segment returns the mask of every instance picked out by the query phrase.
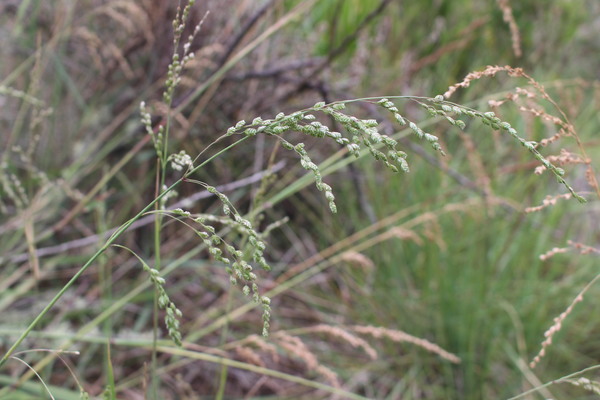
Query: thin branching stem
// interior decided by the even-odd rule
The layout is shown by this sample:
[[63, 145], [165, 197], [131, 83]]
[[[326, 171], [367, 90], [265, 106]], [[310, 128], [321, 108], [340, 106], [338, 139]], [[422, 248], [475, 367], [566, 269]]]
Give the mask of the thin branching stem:
[[103, 253], [136, 221], [149, 211], [165, 196], [185, 181], [186, 177], [193, 174], [202, 168], [207, 164], [219, 156], [247, 139], [247, 137], [243, 137], [215, 154], [196, 167], [190, 170], [182, 177], [176, 181], [169, 187], [160, 193], [146, 206], [132, 218], [121, 226], [114, 234], [110, 236], [103, 246], [92, 255], [88, 260], [72, 278], [61, 289], [22, 333], [12, 346], [11, 346], [0, 360], [0, 367], [2, 367], [19, 346], [56, 303], [79, 278], [98, 258]]
[[599, 364], [581, 370], [554, 380], [547, 382], [544, 384], [519, 394], [519, 395], [512, 397], [506, 400], [514, 400], [526, 397], [536, 392], [555, 384], [564, 382], [579, 375], [581, 375], [595, 370], [600, 369], [600, 364]]

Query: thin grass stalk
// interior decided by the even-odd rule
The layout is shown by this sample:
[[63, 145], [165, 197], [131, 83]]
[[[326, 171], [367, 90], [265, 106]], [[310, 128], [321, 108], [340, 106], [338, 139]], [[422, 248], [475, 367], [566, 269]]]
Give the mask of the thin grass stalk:
[[555, 384], [564, 382], [579, 375], [585, 374], [585, 373], [600, 369], [600, 364], [598, 364], [573, 373], [551, 381], [547, 382], [544, 384], [519, 394], [519, 395], [512, 397], [506, 400], [516, 400], [530, 395], [548, 387]]
[[325, 391], [332, 394], [340, 396], [345, 399], [360, 400], [366, 400], [367, 398], [356, 394], [315, 381], [284, 373], [279, 371], [217, 356], [174, 347], [164, 347], [160, 346], [158, 350], [164, 353], [210, 362], [217, 364], [223, 364], [229, 367], [237, 368], [253, 372], [255, 373], [280, 379], [312, 388]]
[[[215, 397], [216, 400], [223, 400], [226, 386], [227, 382], [228, 370], [228, 366], [225, 364], [221, 364], [221, 367], [219, 376], [218, 389], [217, 393]], [[226, 342], [229, 330], [229, 325], [230, 321], [228, 319], [222, 328], [220, 343], [221, 348]], [[226, 306], [225, 309], [225, 316], [231, 311], [232, 305], [232, 300], [231, 285], [228, 289]]]
[[[152, 398], [156, 400], [158, 395], [158, 379], [156, 374], [158, 361], [157, 360], [157, 347], [159, 323], [159, 319], [158, 292], [156, 288], [153, 291], [153, 317], [152, 321], [153, 329], [153, 342], [151, 358], [151, 378]], [[160, 271], [161, 269], [161, 241], [162, 213], [156, 212], [154, 220], [154, 252], [155, 268]], [[155, 192], [155, 197], [159, 194], [163, 186], [165, 170], [165, 165], [160, 156], [157, 160], [157, 170]], [[160, 211], [160, 202], [156, 202], [154, 207], [156, 211]]]
[[166, 191], [150, 203], [135, 216], [127, 222], [108, 239], [105, 243], [80, 269], [61, 289], [31, 323], [17, 340], [0, 360], [0, 367], [3, 366], [8, 359], [16, 349], [39, 322], [49, 311], [71, 286], [73, 286], [75, 282], [106, 250], [115, 240], [121, 236], [133, 222], [141, 217], [145, 213], [151, 209], [168, 191], [173, 189], [179, 185], [183, 180], [179, 179]]
[[[68, 339], [57, 348], [60, 350], [64, 350], [75, 342], [80, 341], [96, 343], [105, 343], [104, 338], [99, 342], [90, 339], [87, 335], [91, 332], [104, 321], [120, 310], [133, 299], [153, 284], [148, 280], [142, 282], [136, 287], [132, 289], [125, 295], [111, 304], [109, 307], [89, 322], [79, 329], [77, 333], [69, 336], [67, 335]], [[206, 248], [200, 244], [184, 255], [164, 268], [163, 275], [170, 273], [185, 262], [190, 260]], [[37, 370], [43, 368], [55, 359], [55, 354], [51, 353], [41, 360], [33, 367]], [[18, 387], [31, 378], [34, 375], [29, 371], [19, 378], [19, 382], [13, 385], [13, 387]], [[131, 345], [135, 345], [127, 340], [113, 339], [112, 342], [116, 344]], [[0, 397], [8, 391], [10, 387], [6, 387], [0, 390]], [[40, 332], [34, 331], [30, 334], [39, 338]], [[171, 341], [159, 341], [159, 345], [163, 345]], [[142, 346], [150, 347], [152, 342], [148, 342]], [[64, 339], [64, 333], [59, 336]], [[14, 334], [20, 334], [20, 330]]]
[[[155, 191], [155, 198], [163, 190], [168, 162], [168, 146], [171, 121], [172, 96], [168, 96], [169, 99], [166, 105], [167, 110], [163, 142], [163, 148], [158, 150], [162, 153], [158, 154], [157, 165], [157, 171]], [[159, 309], [158, 300], [158, 293], [155, 288], [153, 303], [153, 347], [151, 359], [152, 398], [157, 399], [158, 393], [157, 362], [157, 346], [159, 325], [158, 318]], [[163, 216], [159, 211], [161, 210], [160, 202], [155, 202], [155, 213], [154, 236], [154, 251], [155, 267], [159, 272], [161, 269], [161, 235]], [[174, 46], [174, 54], [176, 55], [178, 51], [179, 40], [176, 40]]]
[[[104, 252], [99, 258], [100, 265], [98, 271], [98, 276], [101, 298], [101, 303], [103, 307], [111, 303], [112, 297], [112, 292], [110, 268], [108, 262], [108, 258]], [[103, 368], [106, 376], [111, 377], [113, 372], [111, 363], [110, 348], [109, 343], [103, 348], [104, 355], [103, 360]], [[101, 232], [106, 232], [107, 228], [105, 221], [105, 212], [104, 203], [100, 203], [102, 208], [97, 212], [97, 222]], [[111, 338], [113, 331], [112, 318], [108, 318], [101, 324], [101, 330], [106, 338]]]

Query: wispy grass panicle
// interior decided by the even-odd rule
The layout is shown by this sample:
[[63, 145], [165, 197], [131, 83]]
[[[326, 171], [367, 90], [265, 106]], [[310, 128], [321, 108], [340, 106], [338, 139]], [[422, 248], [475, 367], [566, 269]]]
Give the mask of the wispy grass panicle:
[[461, 362], [461, 359], [456, 355], [445, 350], [438, 345], [427, 340], [410, 335], [402, 331], [382, 327], [368, 326], [353, 326], [352, 329], [359, 334], [369, 335], [375, 338], [386, 338], [398, 343], [411, 343], [439, 356], [453, 363], [457, 364]]
[[[207, 215], [194, 216], [190, 212], [178, 209], [165, 212], [184, 219], [188, 219], [201, 227], [197, 228], [187, 223], [185, 224], [195, 231], [208, 250], [209, 254], [217, 261], [224, 264], [229, 275], [231, 284], [236, 285], [240, 284], [243, 294], [250, 297], [263, 308], [263, 335], [268, 336], [271, 315], [270, 298], [261, 295], [257, 276], [251, 263], [255, 263], [263, 269], [267, 271], [271, 269], [265, 257], [266, 244], [262, 239], [261, 234], [255, 230], [249, 220], [240, 215], [237, 210], [231, 203], [226, 195], [220, 192], [214, 187], [199, 181], [187, 179], [187, 181], [199, 184], [205, 187], [208, 192], [218, 197], [222, 204], [223, 217]], [[242, 234], [247, 240], [251, 249], [250, 255], [220, 235], [214, 224], [221, 224]]]
[[173, 28], [173, 52], [171, 57], [171, 61], [168, 66], [162, 99], [166, 110], [166, 115], [162, 116], [161, 121], [155, 129], [152, 125], [152, 118], [150, 112], [147, 110], [145, 102], [141, 102], [140, 107], [141, 121], [147, 133], [152, 137], [153, 143], [162, 167], [163, 173], [167, 163], [173, 159], [168, 154], [169, 150], [168, 145], [169, 137], [169, 133], [171, 126], [171, 113], [174, 93], [181, 82], [185, 66], [195, 58], [195, 54], [191, 49], [192, 43], [200, 31], [202, 25], [206, 17], [202, 18], [185, 41], [180, 49], [183, 33], [189, 21], [192, 8], [195, 4], [195, 0], [189, 0], [187, 4], [181, 10], [181, 4], [178, 5], [175, 17], [172, 22]]
[[148, 110], [145, 101], [142, 101], [139, 106], [141, 119], [141, 122], [146, 132], [151, 138], [158, 158], [162, 163], [163, 151], [164, 127], [161, 125], [155, 130], [152, 125], [152, 118], [151, 114]]
[[[507, 122], [501, 121], [493, 112], [483, 113], [474, 112], [475, 116], [480, 118], [482, 122], [496, 129], [500, 128], [506, 131], [531, 152], [535, 158], [541, 162], [543, 168], [550, 170], [555, 176], [558, 182], [567, 188], [570, 193], [581, 203], [587, 201], [572, 189], [563, 178], [564, 170], [555, 166], [537, 150], [538, 146], [544, 146], [556, 141], [561, 137], [568, 136], [574, 139], [581, 154], [582, 160], [589, 160], [586, 150], [573, 125], [563, 110], [546, 90], [544, 86], [529, 75], [521, 68], [514, 68], [506, 64], [506, 66], [487, 66], [484, 70], [471, 72], [460, 82], [449, 87], [443, 96], [435, 97], [441, 101], [449, 98], [460, 88], [467, 88], [473, 82], [486, 77], [492, 77], [501, 72], [506, 72], [510, 78], [524, 78], [535, 93], [527, 89], [517, 88], [514, 93], [507, 95], [507, 100], [515, 101], [520, 95], [530, 99], [538, 96], [552, 106], [559, 117], [554, 116], [543, 109], [520, 106], [520, 111], [528, 113], [551, 122], [560, 128], [559, 132], [549, 139], [545, 139], [538, 143], [526, 140], [519, 136], [514, 128]], [[588, 167], [586, 171], [586, 177], [589, 184], [594, 190], [597, 196], [600, 197], [600, 186], [591, 164], [587, 161]], [[492, 101], [496, 106], [504, 102]]]
[[[102, 2], [6, 2], [1, 5], [7, 78], [0, 78], [0, 124], [9, 131], [0, 155], [0, 238], [1, 248], [0, 313], [33, 320], [21, 331], [0, 325], [2, 337], [17, 337], [0, 359], [0, 369], [35, 340], [57, 340], [60, 347], [77, 346], [87, 353], [76, 362], [91, 383], [92, 396], [123, 397], [153, 398], [210, 396], [215, 369], [222, 369], [217, 397], [276, 397], [389, 398], [410, 396], [437, 398], [454, 390], [473, 399], [471, 385], [492, 398], [507, 389], [490, 385], [518, 381], [520, 375], [504, 373], [511, 358], [468, 329], [489, 322], [487, 309], [501, 289], [512, 304], [525, 304], [513, 295], [533, 277], [555, 276], [551, 266], [522, 272], [512, 251], [544, 238], [511, 223], [496, 225], [493, 213], [476, 213], [483, 203], [496, 207], [501, 201], [490, 188], [509, 166], [494, 167], [506, 149], [503, 144], [481, 153], [475, 143], [489, 140], [464, 129], [484, 124], [516, 147], [506, 161], [516, 170], [548, 171], [570, 190], [550, 197], [531, 212], [578, 195], [563, 181], [563, 171], [578, 163], [588, 167], [586, 178], [594, 187], [593, 158], [567, 150], [547, 156], [561, 139], [577, 137], [568, 119], [547, 112], [548, 92], [518, 68], [493, 66], [472, 74], [446, 92], [446, 96], [478, 79], [502, 72], [527, 80], [527, 86], [486, 103], [492, 108], [478, 110], [450, 102], [450, 97], [392, 96], [337, 100], [340, 92], [326, 71], [347, 48], [354, 52], [352, 68], [343, 70], [344, 82], [390, 78], [388, 87], [424, 88], [454, 79], [450, 70], [471, 70], [460, 50], [503, 41], [488, 30], [506, 27], [487, 12], [460, 24], [453, 6], [441, 17], [432, 10], [433, 29], [416, 29], [416, 48], [404, 46], [387, 57], [383, 43], [414, 24], [400, 24], [398, 33], [387, 28], [399, 5], [391, 0], [340, 2], [299, 1], [282, 6], [275, 1], [242, 1], [232, 7], [212, 7], [216, 23], [207, 24], [192, 8], [230, 2], [167, 2], [106, 0]], [[11, 364], [0, 375], [0, 398], [43, 392], [27, 381], [29, 373]], [[315, 58], [302, 52], [320, 32], [329, 5], [334, 3], [333, 52]], [[296, 171], [269, 177], [260, 188], [249, 187], [259, 179], [237, 178], [253, 168], [252, 176], [264, 176], [265, 156], [270, 149], [269, 168], [281, 154], [297, 161]], [[405, 50], [417, 55], [399, 81], [389, 72], [371, 75], [374, 60], [390, 60]], [[312, 181], [324, 206], [344, 218], [320, 218], [321, 207], [292, 208], [301, 201], [289, 197]], [[497, 0], [483, 9], [505, 14], [516, 54], [520, 39], [515, 19], [530, 16], [531, 10], [514, 17], [508, 0]], [[398, 186], [386, 171], [409, 172], [419, 164], [412, 164], [412, 153], [441, 168], [442, 174], [401, 176]], [[360, 325], [372, 312], [360, 304], [369, 298], [383, 324], [401, 319], [417, 336], [390, 328]], [[342, 168], [361, 167], [365, 159], [374, 160], [384, 173], [368, 171], [363, 186], [352, 169], [344, 182], [329, 175]], [[56, 373], [47, 393], [61, 398], [77, 397], [77, 388]], [[193, 368], [174, 381], [160, 372], [183, 366], [178, 362], [213, 363], [218, 368]], [[567, 326], [572, 306], [556, 319], [541, 348], [548, 353], [558, 330]], [[508, 103], [536, 124], [521, 129], [498, 109]], [[318, 252], [319, 243], [358, 229], [362, 209], [374, 223]], [[439, 367], [436, 357], [411, 357], [410, 343], [464, 367]], [[354, 193], [364, 194], [374, 211], [340, 204]], [[384, 349], [407, 347], [396, 357], [379, 357], [372, 338], [387, 342]], [[508, 261], [516, 286], [489, 277], [488, 272], [502, 270]], [[554, 248], [542, 258], [569, 251], [598, 253], [597, 249], [569, 242], [569, 248]], [[464, 261], [480, 257], [501, 263], [489, 268], [465, 268]], [[305, 17], [313, 21], [298, 23], [301, 35], [271, 40], [276, 31], [288, 36], [290, 23]], [[506, 192], [507, 204], [516, 204], [509, 198], [531, 183], [515, 179]], [[523, 294], [543, 293], [557, 283], [539, 280]], [[28, 370], [54, 374], [51, 356]], [[555, 236], [554, 219], [539, 215], [535, 222]], [[461, 355], [481, 346], [483, 356], [461, 360], [440, 344]], [[482, 311], [463, 316], [455, 312], [464, 300]], [[401, 15], [420, 15], [418, 2], [404, 2]], [[144, 136], [137, 138], [138, 123], [129, 124], [138, 104]], [[510, 326], [501, 318], [485, 331], [501, 333]], [[426, 319], [414, 310], [430, 311], [438, 329], [430, 330]], [[373, 247], [393, 238], [401, 241], [381, 253]], [[367, 15], [363, 22], [337, 18], [349, 12]], [[570, 382], [597, 393], [593, 379]], [[524, 318], [523, 332], [536, 331], [535, 318]], [[262, 322], [250, 325], [251, 309], [262, 310]], [[477, 296], [456, 296], [456, 290], [472, 286]], [[317, 99], [328, 99], [297, 111], [293, 105]], [[281, 312], [278, 330], [271, 331], [271, 314]], [[461, 157], [437, 158], [459, 145]], [[537, 139], [538, 125], [551, 131], [552, 137]], [[442, 74], [447, 59], [464, 60]], [[115, 369], [121, 382], [115, 382], [110, 347], [115, 348]], [[271, 265], [277, 268], [277, 279], [264, 278]], [[520, 357], [526, 356], [525, 338], [518, 338]], [[473, 197], [468, 189], [489, 178]], [[555, 295], [543, 309], [553, 309], [560, 297]], [[53, 109], [40, 99], [48, 99], [59, 115], [47, 120]], [[418, 79], [432, 65], [437, 75]], [[402, 299], [384, 292], [401, 287]], [[288, 220], [293, 220], [281, 235], [274, 231]], [[246, 334], [260, 330], [270, 341]], [[314, 327], [287, 328], [317, 320]], [[568, 110], [574, 111], [587, 100], [583, 97]], [[533, 155], [533, 163], [523, 163], [521, 155]], [[457, 35], [450, 25], [468, 27]], [[190, 196], [173, 204], [179, 192]], [[443, 213], [454, 215], [448, 222], [438, 217]], [[243, 119], [225, 131], [232, 118]], [[97, 355], [106, 341], [105, 358]], [[162, 34], [172, 26], [173, 39]], [[387, 6], [391, 12], [374, 20]], [[459, 228], [464, 235], [448, 239]], [[335, 371], [324, 365], [338, 361]], [[295, 103], [285, 101], [301, 92]], [[103, 310], [86, 307], [91, 301]], [[445, 139], [458, 133], [460, 140]]]
[[206, 16], [194, 27], [192, 32], [184, 43], [182, 51], [179, 48], [183, 33], [189, 21], [191, 10], [197, 0], [189, 0], [183, 9], [181, 9], [181, 4], [178, 5], [175, 17], [173, 21], [173, 53], [171, 61], [168, 67], [167, 78], [165, 85], [165, 90], [163, 93], [163, 99], [164, 103], [169, 105], [172, 103], [174, 91], [181, 81], [181, 78], [185, 65], [196, 56], [191, 50], [191, 46], [194, 39], [200, 31], [202, 25]]
[[32, 106], [42, 110], [45, 110], [44, 113], [50, 113], [54, 110], [50, 107], [47, 107], [46, 103], [42, 100], [32, 95], [21, 90], [16, 89], [12, 87], [3, 85], [0, 84], [0, 95], [5, 96], [9, 96], [14, 98], [19, 99]]
[[123, 249], [129, 252], [141, 262], [144, 271], [149, 274], [149, 278], [153, 285], [158, 295], [157, 298], [159, 308], [165, 311], [165, 315], [164, 319], [167, 330], [170, 337], [176, 345], [181, 346], [182, 344], [182, 337], [179, 320], [183, 315], [181, 311], [170, 298], [165, 288], [166, 280], [163, 278], [158, 270], [149, 266], [140, 256], [127, 247], [115, 244], [114, 247]]
[[331, 370], [320, 363], [315, 353], [311, 351], [299, 337], [293, 336], [285, 332], [281, 331], [276, 333], [274, 338], [282, 349], [298, 359], [302, 360], [306, 365], [307, 369], [323, 377], [335, 387], [339, 387], [340, 385], [338, 376]]
[[[378, 104], [393, 114], [395, 120], [401, 125], [408, 124], [409, 128], [414, 132], [419, 139], [423, 139], [430, 143], [430, 144], [434, 150], [438, 151], [442, 155], [446, 155], [440, 146], [438, 137], [429, 133], [424, 132], [415, 122], [410, 121], [406, 118], [399, 114], [398, 109], [393, 102], [385, 98], [379, 100], [377, 104]], [[454, 126], [455, 124], [453, 120], [448, 119]], [[434, 108], [428, 107], [429, 112]], [[425, 105], [421, 102], [417, 101], [418, 104]], [[435, 116], [437, 115], [435, 112], [431, 115]]]
[[[407, 96], [385, 97], [339, 101], [329, 104], [321, 102], [309, 108], [289, 114], [279, 113], [272, 119], [255, 118], [248, 124], [244, 119], [238, 122], [213, 144], [228, 136], [242, 136], [241, 140], [218, 152], [201, 163], [191, 159], [186, 153], [180, 152], [168, 157], [165, 152], [168, 128], [160, 124], [157, 135], [151, 125], [151, 116], [141, 103], [142, 121], [148, 134], [152, 135], [164, 171], [167, 162], [171, 161], [174, 168], [187, 170], [175, 184], [167, 188], [161, 184], [162, 190], [156, 199], [138, 215], [143, 215], [153, 204], [161, 204], [180, 183], [187, 182], [199, 184], [221, 201], [223, 214], [231, 219], [231, 226], [236, 226], [239, 231], [244, 233], [252, 250], [248, 261], [244, 252], [231, 244], [226, 244], [216, 233], [216, 228], [202, 219], [195, 220], [202, 228], [198, 234], [216, 260], [226, 264], [233, 282], [243, 281], [242, 291], [263, 307], [263, 334], [268, 334], [271, 311], [269, 297], [261, 296], [256, 275], [250, 262], [255, 263], [265, 269], [270, 269], [264, 254], [266, 245], [261, 236], [252, 226], [251, 222], [236, 210], [228, 198], [211, 185], [192, 179], [193, 175], [207, 163], [232, 147], [259, 134], [277, 138], [284, 149], [295, 152], [299, 156], [301, 166], [313, 174], [317, 189], [323, 192], [332, 212], [337, 212], [332, 186], [324, 182], [324, 177], [317, 163], [313, 161], [304, 142], [294, 143], [284, 135], [290, 132], [297, 132], [319, 139], [332, 141], [344, 147], [350, 154], [359, 155], [365, 150], [377, 161], [381, 162], [393, 171], [409, 171], [406, 152], [397, 149], [399, 141], [378, 131], [379, 122], [375, 120], [359, 118], [344, 110], [347, 104], [361, 101], [377, 104], [390, 112], [401, 127], [413, 131], [417, 137], [430, 143], [434, 150], [444, 154], [437, 137], [424, 131], [414, 122], [402, 116], [390, 98], [414, 101], [421, 105], [434, 117], [443, 117], [448, 123], [461, 129], [465, 128], [465, 123], [459, 117], [465, 116], [479, 120], [493, 129], [505, 131], [518, 141], [546, 168], [554, 174], [559, 182], [566, 186], [570, 193], [580, 201], [585, 201], [563, 180], [564, 171], [554, 165], [538, 152], [536, 143], [522, 139], [510, 124], [502, 120], [493, 112], [482, 112], [445, 100], [443, 96], [432, 98]], [[344, 128], [345, 133], [334, 131], [316, 119], [319, 113], [330, 116]], [[190, 214], [183, 210], [174, 212], [180, 217], [192, 218]], [[168, 329], [175, 329], [177, 325], [170, 319]], [[225, 257], [222, 247], [230, 256]], [[118, 236], [113, 235], [110, 240], [114, 241]], [[177, 315], [172, 309], [169, 315]]]
[[600, 381], [596, 380], [591, 380], [585, 377], [581, 377], [576, 379], [565, 379], [560, 381], [563, 382], [568, 383], [574, 386], [580, 387], [587, 391], [592, 393], [596, 395], [596, 396], [600, 396]]
[[563, 327], [563, 323], [568, 316], [573, 312], [574, 308], [578, 303], [583, 301], [583, 297], [588, 290], [598, 281], [600, 280], [600, 274], [598, 274], [581, 290], [566, 309], [566, 310], [556, 317], [555, 316], [553, 325], [548, 328], [544, 334], [545, 338], [541, 345], [541, 348], [529, 364], [530, 368], [535, 368], [545, 356], [550, 346], [552, 345], [555, 334], [559, 332]]
[[[514, 139], [518, 142], [542, 164], [542, 167], [551, 172], [555, 176], [556, 180], [566, 188], [572, 196], [582, 203], [586, 202], [585, 198], [578, 194], [564, 179], [565, 171], [551, 162], [548, 158], [543, 156], [538, 150], [539, 143], [534, 141], [529, 141], [520, 136], [516, 129], [512, 127], [510, 123], [501, 120], [493, 111], [483, 112], [444, 100], [444, 96], [437, 96], [431, 100], [429, 105], [419, 101], [432, 115], [437, 115], [442, 116], [447, 119], [450, 124], [457, 126], [461, 129], [465, 127], [465, 123], [461, 120], [450, 117], [448, 113], [467, 116], [472, 118], [477, 119], [494, 130], [506, 132]], [[471, 82], [468, 78], [464, 82]]]
[[[0, 166], [0, 189], [4, 195], [3, 197], [8, 198], [13, 204], [17, 210], [23, 210], [29, 203], [29, 197], [26, 192], [24, 185], [19, 177], [9, 170], [9, 165], [4, 161]], [[0, 200], [3, 209], [7, 209], [5, 203]]]
[[497, 3], [503, 14], [503, 19], [509, 26], [511, 36], [513, 52], [516, 57], [522, 57], [521, 41], [521, 37], [519, 29], [513, 14], [513, 11], [509, 3], [509, 0], [497, 0]]
[[[243, 119], [228, 129], [225, 136], [240, 135], [247, 137], [253, 137], [259, 134], [277, 137], [284, 149], [295, 152], [300, 157], [300, 165], [306, 170], [313, 174], [316, 188], [323, 193], [333, 214], [337, 212], [334, 193], [330, 185], [324, 182], [322, 173], [318, 165], [312, 159], [303, 142], [295, 143], [283, 136], [288, 132], [297, 132], [320, 139], [333, 141], [339, 145], [344, 146], [350, 154], [359, 157], [362, 149], [367, 149], [370, 155], [377, 161], [381, 162], [394, 172], [404, 171], [409, 172], [407, 153], [398, 149], [398, 141], [379, 131], [379, 122], [373, 119], [363, 119], [341, 111], [346, 108], [346, 104], [358, 101], [373, 101], [373, 98], [338, 101], [328, 104], [320, 102], [309, 108], [289, 114], [279, 113], [272, 119], [255, 118], [249, 124]], [[433, 148], [443, 153], [436, 136], [423, 132], [417, 125], [409, 121], [400, 115], [394, 103], [385, 98], [379, 98], [378, 104], [394, 114], [395, 120], [401, 125], [409, 124], [418, 136], [430, 142]], [[344, 128], [345, 134], [332, 130], [326, 125], [317, 120], [317, 113], [321, 113], [331, 117]], [[382, 148], [388, 151], [383, 153]]]

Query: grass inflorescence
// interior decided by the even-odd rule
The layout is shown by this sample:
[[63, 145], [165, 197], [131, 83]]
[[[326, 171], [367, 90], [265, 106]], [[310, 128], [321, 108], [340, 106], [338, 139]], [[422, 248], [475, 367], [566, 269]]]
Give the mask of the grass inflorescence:
[[[593, 321], [584, 324], [576, 318], [595, 288], [585, 263], [575, 269], [576, 258], [599, 252], [585, 237], [591, 228], [577, 232], [559, 213], [599, 191], [593, 167], [594, 149], [575, 128], [577, 108], [595, 111], [584, 84], [538, 83], [538, 70], [499, 65], [476, 69], [492, 56], [518, 58], [527, 67], [533, 39], [520, 20], [542, 11], [497, 0], [488, 15], [463, 24], [471, 5], [457, 13], [452, 5], [424, 15], [417, 4], [400, 6], [390, 1], [317, 2], [308, 0], [287, 4], [225, 1], [220, 7], [237, 10], [230, 16], [193, 1], [158, 7], [145, 1], [76, 5], [58, 19], [42, 1], [0, 6], [16, 16], [1, 32], [14, 52], [7, 54], [7, 77], [0, 82], [1, 119], [10, 123], [0, 161], [1, 263], [6, 266], [1, 283], [0, 310], [8, 323], [1, 323], [0, 397], [41, 390], [58, 398], [133, 395], [157, 398], [212, 396], [343, 398], [492, 398], [536, 391], [553, 398], [554, 385], [540, 383], [559, 370], [570, 389], [598, 393], [597, 381], [579, 375], [595, 370], [582, 367], [567, 345], [594, 353], [592, 344], [576, 341], [593, 331]], [[474, 71], [439, 96], [369, 96], [349, 82], [373, 76], [368, 92], [440, 93], [464, 71]], [[502, 72], [526, 85], [498, 93], [473, 83], [487, 77], [501, 83]], [[302, 38], [282, 47], [279, 41], [294, 30]], [[563, 2], [551, 6], [555, 15], [571, 15]], [[412, 28], [410, 32], [394, 23], [397, 10]], [[544, 170], [558, 181], [556, 188], [542, 183]], [[63, 349], [75, 346], [81, 351], [72, 363]], [[394, 37], [406, 37], [399, 49], [390, 50]], [[567, 361], [558, 365], [547, 355], [554, 351]], [[481, 48], [481, 59], [459, 56]], [[577, 209], [568, 215], [577, 222], [585, 212]], [[568, 93], [573, 107], [559, 107]], [[470, 87], [475, 100], [458, 90]], [[26, 17], [34, 2], [39, 13]], [[374, 73], [372, 59], [384, 73]], [[499, 43], [510, 44], [495, 55]], [[484, 125], [485, 137], [474, 134]], [[339, 85], [330, 76], [344, 76]]]

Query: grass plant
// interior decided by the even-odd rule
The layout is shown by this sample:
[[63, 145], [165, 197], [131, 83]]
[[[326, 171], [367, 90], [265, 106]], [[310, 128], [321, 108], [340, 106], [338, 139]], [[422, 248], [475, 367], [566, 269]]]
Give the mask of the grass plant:
[[[533, 395], [579, 398], [598, 393], [595, 318], [581, 318], [599, 288], [590, 253], [595, 255], [593, 209], [579, 204], [600, 196], [593, 163], [597, 147], [587, 138], [595, 125], [597, 85], [584, 81], [541, 83], [523, 68], [469, 64], [462, 50], [506, 42], [498, 56], [520, 58], [545, 49], [520, 21], [540, 10], [497, 1], [483, 22], [469, 24], [452, 5], [430, 4], [443, 21], [461, 21], [446, 34], [416, 30], [408, 43], [419, 56], [405, 71], [427, 91], [441, 95], [390, 95], [366, 98], [332, 82], [339, 60], [359, 60], [347, 76], [369, 76], [374, 67], [366, 55], [384, 51], [391, 69], [397, 60], [383, 39], [407, 33], [399, 24], [385, 29], [389, 17], [402, 10], [408, 23], [419, 17], [419, 7], [391, 3], [301, 1], [258, 5], [242, 1], [235, 15], [223, 15], [192, 0], [176, 7], [140, 1], [51, 6], [35, 0], [0, 6], [15, 19], [1, 28], [6, 46], [0, 91], [4, 128], [0, 176], [1, 245], [0, 398], [263, 398], [526, 398]], [[269, 66], [267, 60], [307, 50], [313, 44], [318, 57]], [[584, 18], [565, 2], [557, 2], [552, 9], [579, 21]], [[295, 31], [307, 40], [281, 45]], [[506, 29], [506, 35], [477, 35], [488, 30]], [[225, 41], [212, 22], [224, 21]], [[163, 39], [167, 16], [173, 39]], [[405, 79], [396, 82], [414, 92]], [[376, 38], [379, 48], [365, 46]], [[440, 74], [451, 63], [453, 73]], [[488, 82], [501, 82], [495, 92]], [[578, 107], [562, 106], [564, 98]]]

